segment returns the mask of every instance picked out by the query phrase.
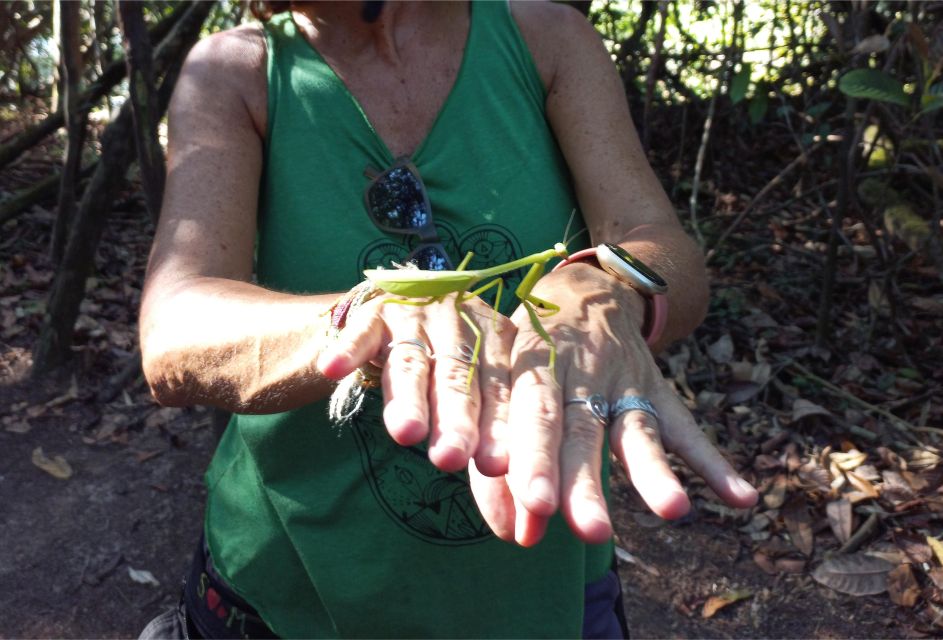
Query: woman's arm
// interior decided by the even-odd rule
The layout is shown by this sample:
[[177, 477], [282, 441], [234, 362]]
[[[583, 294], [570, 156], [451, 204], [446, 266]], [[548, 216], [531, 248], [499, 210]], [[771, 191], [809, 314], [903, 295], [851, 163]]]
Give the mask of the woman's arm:
[[[756, 494], [708, 441], [689, 412], [665, 382], [641, 334], [646, 302], [634, 289], [592, 265], [574, 264], [542, 278], [533, 292], [560, 305], [561, 311], [543, 323], [557, 344], [558, 385], [539, 364], [545, 348], [523, 314], [515, 315], [518, 331], [512, 356], [512, 391], [509, 422], [514, 437], [510, 444], [509, 491], [497, 516], [507, 519], [512, 498], [516, 507], [515, 537], [520, 544], [532, 544], [541, 537], [547, 519], [559, 505], [573, 529], [588, 542], [600, 542], [612, 535], [600, 477], [600, 454], [606, 437], [644, 499], [662, 517], [679, 517], [690, 507], [687, 496], [668, 464], [665, 449], [678, 453], [725, 500], [739, 507], [753, 504]], [[682, 229], [641, 148], [630, 117], [622, 83], [597, 33], [583, 17], [564, 4], [516, 3], [512, 9], [547, 89], [547, 115], [570, 169], [581, 208], [594, 243], [616, 242], [659, 272], [669, 283], [668, 325], [656, 348], [689, 334], [705, 316], [708, 291], [702, 254]], [[611, 403], [628, 395], [650, 399], [659, 415], [657, 420], [642, 411], [628, 411], [606, 426], [599, 423], [582, 404], [562, 402], [600, 392]]]
[[140, 318], [142, 357], [146, 377], [158, 401], [167, 405], [211, 404], [234, 411], [264, 413], [288, 410], [327, 395], [332, 384], [317, 372], [314, 363], [324, 345], [328, 320], [325, 313], [335, 296], [301, 296], [272, 292], [251, 283], [257, 207], [266, 111], [265, 47], [258, 29], [240, 28], [202, 40], [190, 53], [181, 74], [169, 109], [168, 171], [163, 205], [147, 272]]

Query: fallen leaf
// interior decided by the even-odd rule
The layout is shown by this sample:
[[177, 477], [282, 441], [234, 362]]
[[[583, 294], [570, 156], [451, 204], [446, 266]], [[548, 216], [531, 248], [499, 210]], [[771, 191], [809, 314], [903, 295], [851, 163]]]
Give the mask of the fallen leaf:
[[934, 568], [927, 573], [931, 580], [938, 589], [943, 589], [943, 568]]
[[732, 339], [729, 334], [725, 334], [716, 341], [707, 347], [707, 351], [708, 355], [714, 362], [720, 364], [732, 362], [734, 351], [734, 347]]
[[943, 564], [943, 542], [936, 538], [929, 536], [927, 536], [926, 540], [933, 552], [937, 559], [937, 561]]
[[32, 428], [31, 423], [27, 420], [14, 416], [8, 416], [3, 418], [4, 430], [9, 432], [23, 434], [28, 433]]
[[776, 478], [771, 488], [763, 497], [763, 501], [765, 506], [770, 509], [779, 509], [784, 504], [788, 483], [788, 479], [784, 474], [780, 474]]
[[793, 545], [806, 556], [811, 556], [814, 549], [814, 535], [812, 529], [812, 522], [804, 498], [799, 496], [789, 501], [782, 511], [782, 515]]
[[904, 552], [911, 562], [919, 564], [930, 562], [934, 555], [930, 545], [925, 541], [925, 537], [904, 533], [895, 536], [895, 541], [900, 549]]
[[890, 571], [887, 575], [887, 588], [890, 599], [897, 605], [910, 608], [916, 604], [920, 595], [920, 589], [913, 574], [910, 564], [903, 564]]
[[162, 407], [149, 415], [145, 420], [144, 426], [147, 428], [159, 427], [172, 421], [183, 415], [183, 410], [178, 408], [168, 407]]
[[834, 557], [825, 561], [813, 571], [812, 576], [817, 582], [836, 591], [855, 596], [871, 595], [881, 593], [887, 590], [887, 574], [894, 568], [893, 564], [879, 558], [863, 554], [852, 554]]
[[38, 447], [33, 450], [31, 459], [33, 464], [58, 479], [67, 479], [71, 477], [74, 472], [68, 462], [63, 457], [58, 455], [51, 459], [44, 454], [42, 447]]
[[738, 590], [732, 590], [718, 596], [711, 596], [705, 603], [702, 612], [702, 618], [711, 618], [721, 609], [729, 605], [739, 601], [753, 596], [752, 590], [748, 589], [742, 589]]
[[851, 503], [845, 499], [841, 499], [830, 502], [826, 505], [826, 512], [829, 524], [832, 530], [839, 542], [846, 543], [853, 533], [853, 513]]
[[128, 566], [128, 573], [131, 579], [138, 584], [144, 584], [159, 587], [160, 585], [159, 581], [155, 578], [151, 572], [146, 570], [138, 570]]
[[816, 415], [827, 416], [832, 416], [829, 411], [818, 405], [809, 401], [799, 398], [793, 403], [792, 412], [792, 421], [795, 422], [804, 418]]
[[846, 471], [845, 474], [851, 484], [867, 498], [875, 499], [879, 496], [877, 489], [875, 488], [873, 484], [851, 471]]
[[868, 454], [854, 449], [846, 452], [835, 452], [830, 454], [830, 459], [835, 463], [837, 467], [843, 471], [852, 471], [866, 461]]
[[780, 326], [772, 317], [764, 312], [757, 309], [755, 309], [747, 315], [740, 318], [739, 322], [748, 328], [754, 329], [775, 328]]
[[138, 462], [141, 463], [146, 462], [146, 461], [162, 454], [165, 450], [153, 450], [149, 451], [139, 451], [135, 452], [135, 456]]
[[698, 407], [704, 410], [715, 409], [719, 408], [724, 402], [726, 398], [726, 394], [713, 392], [708, 390], [704, 390], [697, 394], [696, 402]]

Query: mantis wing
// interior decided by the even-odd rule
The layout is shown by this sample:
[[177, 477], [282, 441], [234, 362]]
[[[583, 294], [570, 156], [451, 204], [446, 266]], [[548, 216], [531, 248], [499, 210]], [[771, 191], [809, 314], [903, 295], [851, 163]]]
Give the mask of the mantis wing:
[[432, 271], [410, 270], [384, 270], [364, 270], [365, 276], [379, 288], [389, 293], [410, 297], [436, 297], [466, 290], [480, 279], [475, 271]]

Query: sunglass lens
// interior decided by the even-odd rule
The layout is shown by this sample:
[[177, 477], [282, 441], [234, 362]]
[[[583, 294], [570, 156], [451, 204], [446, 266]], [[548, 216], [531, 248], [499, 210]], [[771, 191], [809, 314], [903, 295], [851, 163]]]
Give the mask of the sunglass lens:
[[406, 167], [397, 167], [387, 172], [372, 185], [368, 192], [370, 212], [377, 224], [385, 228], [399, 230], [416, 230], [425, 228], [431, 224], [430, 213], [426, 206], [422, 186], [417, 177]]
[[419, 269], [433, 271], [451, 270], [452, 268], [449, 258], [440, 245], [425, 245], [418, 248], [408, 257], [408, 262], [415, 263]]

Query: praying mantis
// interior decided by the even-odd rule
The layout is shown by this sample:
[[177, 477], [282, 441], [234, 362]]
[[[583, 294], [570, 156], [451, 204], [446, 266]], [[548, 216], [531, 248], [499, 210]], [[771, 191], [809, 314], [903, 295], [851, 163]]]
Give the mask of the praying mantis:
[[[560, 306], [532, 295], [532, 290], [543, 275], [547, 262], [554, 258], [566, 259], [569, 254], [565, 243], [556, 243], [553, 248], [488, 268], [472, 270], [464, 270], [474, 254], [469, 251], [455, 271], [394, 270], [376, 269], [364, 271], [365, 276], [377, 287], [385, 292], [405, 297], [399, 299], [391, 298], [384, 302], [419, 306], [423, 306], [442, 301], [447, 294], [457, 293], [454, 304], [458, 314], [474, 333], [476, 338], [469, 364], [466, 387], [470, 388], [478, 360], [482, 339], [482, 332], [462, 308], [463, 303], [496, 287], [493, 322], [496, 322], [496, 316], [504, 286], [501, 275], [529, 265], [529, 270], [515, 291], [515, 295], [520, 299], [527, 312], [533, 327], [550, 348], [549, 367], [552, 377], [554, 371], [556, 351], [553, 341], [540, 322], [540, 317], [547, 317], [560, 311]], [[479, 282], [494, 278], [479, 288], [473, 289]]]

